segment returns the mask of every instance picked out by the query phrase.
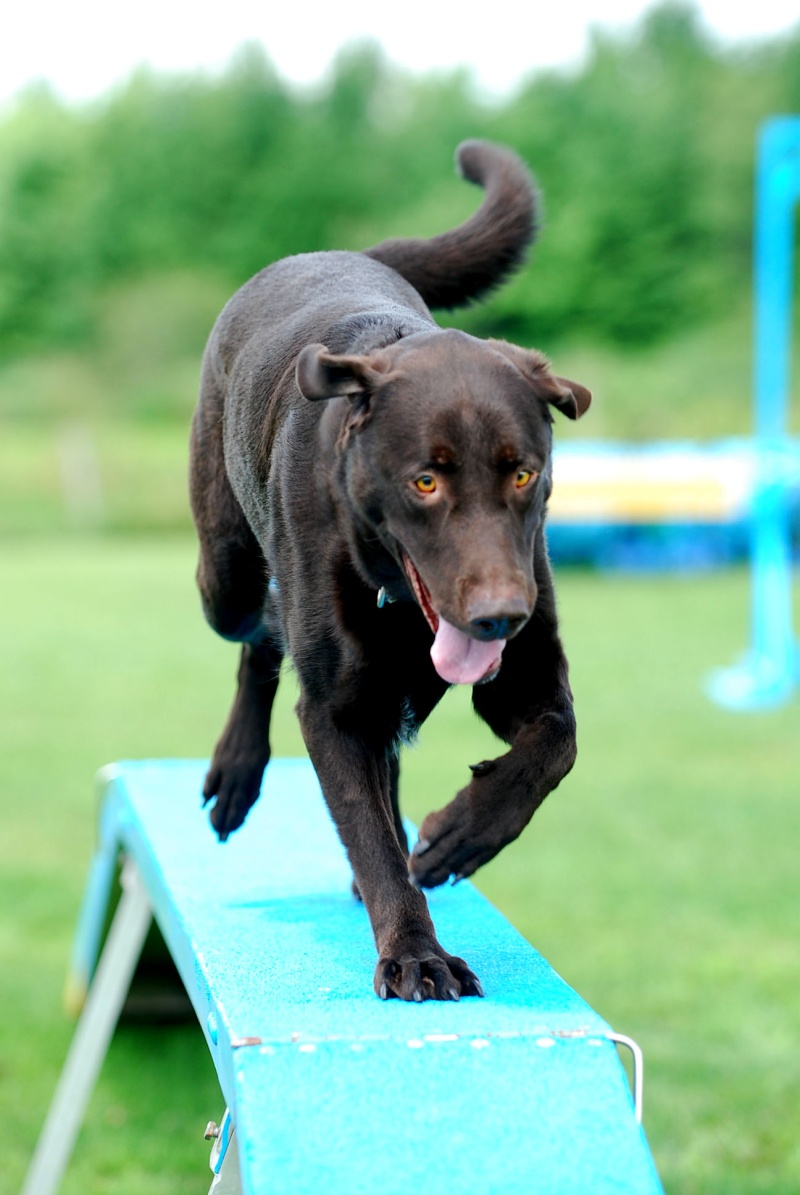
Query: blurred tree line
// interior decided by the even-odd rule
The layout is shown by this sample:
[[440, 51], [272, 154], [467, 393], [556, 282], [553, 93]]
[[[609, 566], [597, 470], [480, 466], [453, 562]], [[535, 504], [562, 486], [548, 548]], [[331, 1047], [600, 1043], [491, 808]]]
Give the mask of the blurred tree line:
[[[480, 196], [453, 175], [453, 149], [463, 137], [487, 137], [513, 145], [531, 166], [544, 192], [545, 223], [532, 267], [465, 321], [481, 334], [499, 331], [526, 343], [587, 334], [618, 344], [649, 344], [718, 315], [749, 288], [754, 138], [758, 124], [769, 113], [800, 111], [800, 28], [794, 36], [742, 50], [720, 49], [705, 33], [691, 7], [669, 4], [652, 10], [627, 37], [596, 31], [588, 58], [580, 70], [536, 73], [510, 100], [482, 103], [466, 72], [412, 79], [388, 65], [372, 45], [355, 46], [340, 54], [328, 85], [301, 94], [281, 81], [260, 49], [246, 45], [221, 77], [194, 75], [163, 77], [143, 70], [101, 101], [81, 106], [63, 104], [43, 86], [24, 93], [0, 122], [0, 363], [45, 350], [91, 347], [101, 330], [106, 297], [121, 286], [152, 277], [215, 278], [226, 292], [270, 261], [285, 254], [325, 248], [360, 248], [390, 235], [428, 235], [449, 227], [473, 210]], [[194, 288], [186, 285], [175, 294], [175, 304]]]

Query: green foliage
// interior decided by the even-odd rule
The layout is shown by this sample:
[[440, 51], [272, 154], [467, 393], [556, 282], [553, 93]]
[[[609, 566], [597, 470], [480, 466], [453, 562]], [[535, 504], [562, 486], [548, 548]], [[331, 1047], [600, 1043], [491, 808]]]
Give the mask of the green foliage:
[[257, 45], [244, 46], [222, 75], [160, 76], [143, 69], [97, 104], [67, 107], [41, 87], [22, 95], [0, 125], [0, 358], [9, 362], [27, 352], [92, 343], [106, 294], [130, 279], [191, 271], [224, 279], [228, 288], [284, 254], [333, 247], [359, 248], [389, 234], [433, 234], [467, 213], [477, 197], [452, 177], [452, 151], [463, 136], [488, 136], [515, 145], [536, 172], [544, 190], [546, 221], [534, 266], [466, 321], [476, 332], [504, 332], [524, 341], [585, 333], [619, 344], [651, 343], [721, 314], [748, 286], [753, 149], [756, 126], [765, 116], [800, 104], [800, 33], [744, 52], [720, 49], [706, 37], [692, 8], [671, 2], [651, 11], [628, 36], [596, 32], [586, 63], [578, 71], [533, 74], [514, 98], [490, 107], [479, 100], [466, 73], [412, 79], [391, 68], [372, 44], [353, 45], [337, 58], [329, 85], [299, 94], [280, 79]]

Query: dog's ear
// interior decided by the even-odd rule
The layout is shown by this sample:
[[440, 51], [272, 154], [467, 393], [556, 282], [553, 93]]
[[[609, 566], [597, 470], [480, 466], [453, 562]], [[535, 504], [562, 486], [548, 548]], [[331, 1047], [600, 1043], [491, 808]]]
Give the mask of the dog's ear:
[[591, 392], [579, 383], [554, 375], [547, 359], [542, 353], [535, 350], [526, 350], [504, 341], [488, 340], [491, 346], [512, 361], [530, 384], [537, 398], [554, 406], [569, 418], [578, 419], [585, 413], [591, 402]]
[[299, 390], [306, 399], [314, 401], [340, 396], [356, 399], [367, 395], [381, 375], [369, 357], [356, 355], [336, 355], [329, 353], [325, 345], [313, 344], [303, 348], [297, 359], [295, 375]]
[[548, 369], [541, 379], [534, 387], [538, 396], [555, 407], [570, 419], [576, 420], [584, 414], [590, 405], [592, 396], [590, 391], [579, 383], [551, 374]]

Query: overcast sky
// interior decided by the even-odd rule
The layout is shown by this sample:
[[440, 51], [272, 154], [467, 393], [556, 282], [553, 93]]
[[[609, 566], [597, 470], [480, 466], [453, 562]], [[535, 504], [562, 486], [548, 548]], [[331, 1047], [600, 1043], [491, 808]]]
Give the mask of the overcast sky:
[[[651, 5], [642, 0], [558, 0], [544, 4], [492, 0], [475, 5], [411, 0], [392, 5], [373, 0], [281, 0], [226, 0], [213, 6], [191, 0], [145, 0], [119, 5], [102, 0], [24, 0], [6, 6], [0, 43], [0, 99], [6, 100], [35, 78], [47, 78], [66, 99], [84, 99], [99, 95], [145, 60], [159, 70], [219, 69], [238, 46], [248, 40], [260, 40], [281, 75], [300, 84], [319, 80], [340, 45], [356, 38], [373, 37], [382, 43], [389, 58], [418, 73], [465, 63], [472, 67], [482, 87], [500, 94], [510, 89], [522, 74], [540, 67], [580, 62], [592, 24], [624, 29]], [[759, 38], [778, 33], [800, 23], [798, 0], [761, 0], [747, 5], [731, 0], [701, 0], [697, 5], [705, 25], [723, 41]]]

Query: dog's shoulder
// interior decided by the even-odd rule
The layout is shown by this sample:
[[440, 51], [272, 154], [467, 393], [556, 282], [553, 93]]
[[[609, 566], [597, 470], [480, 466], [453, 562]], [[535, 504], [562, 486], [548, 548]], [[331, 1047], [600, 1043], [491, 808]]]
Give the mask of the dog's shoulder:
[[242, 286], [229, 301], [214, 324], [206, 349], [206, 370], [221, 381], [221, 388], [229, 394], [243, 386], [273, 393], [283, 377], [291, 373], [296, 356], [308, 343], [322, 343], [335, 353], [368, 352], [435, 325], [427, 307], [415, 290], [395, 270], [358, 252], [330, 251], [289, 256], [266, 267]]

